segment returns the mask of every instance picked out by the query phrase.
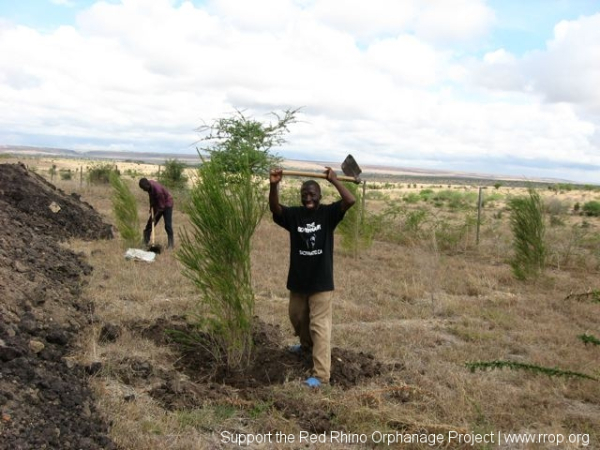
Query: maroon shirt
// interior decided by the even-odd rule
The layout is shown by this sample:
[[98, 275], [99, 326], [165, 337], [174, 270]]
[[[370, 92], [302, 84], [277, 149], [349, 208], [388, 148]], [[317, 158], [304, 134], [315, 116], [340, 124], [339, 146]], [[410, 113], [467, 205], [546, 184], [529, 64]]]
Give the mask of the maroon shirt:
[[171, 195], [166, 188], [159, 183], [153, 180], [149, 180], [150, 186], [149, 195], [150, 205], [155, 212], [163, 211], [167, 208], [173, 208], [173, 199]]

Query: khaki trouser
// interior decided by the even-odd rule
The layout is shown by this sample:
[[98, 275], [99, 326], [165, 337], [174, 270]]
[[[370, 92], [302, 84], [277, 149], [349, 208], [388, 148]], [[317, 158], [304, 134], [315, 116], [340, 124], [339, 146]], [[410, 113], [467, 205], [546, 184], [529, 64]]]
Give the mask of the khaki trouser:
[[292, 325], [303, 349], [307, 350], [312, 349], [313, 367], [313, 376], [328, 384], [330, 378], [331, 362], [331, 348], [332, 310], [332, 291], [309, 294], [290, 292], [289, 315]]

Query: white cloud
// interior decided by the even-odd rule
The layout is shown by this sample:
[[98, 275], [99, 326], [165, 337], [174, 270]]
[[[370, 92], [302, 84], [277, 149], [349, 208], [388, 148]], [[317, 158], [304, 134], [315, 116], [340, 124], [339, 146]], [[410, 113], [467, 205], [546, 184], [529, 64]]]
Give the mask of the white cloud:
[[486, 5], [484, 0], [430, 0], [426, 2], [419, 2], [422, 8], [417, 17], [415, 28], [417, 36], [440, 45], [447, 45], [463, 41], [467, 41], [484, 37], [494, 22], [495, 16], [492, 10]]
[[427, 44], [410, 35], [403, 35], [393, 39], [385, 39], [369, 46], [366, 53], [367, 60], [375, 69], [379, 69], [392, 76], [398, 84], [407, 84], [421, 86], [431, 85], [440, 80], [440, 71], [447, 57]]
[[203, 8], [167, 0], [124, 0], [119, 4], [100, 2], [78, 15], [77, 23], [44, 34], [28, 27], [1, 25], [0, 42], [0, 134], [17, 141], [33, 134], [44, 137], [71, 138], [76, 147], [182, 151], [199, 137], [193, 130], [202, 123], [240, 109], [260, 119], [273, 110], [303, 107], [284, 150], [319, 160], [340, 160], [349, 152], [366, 163], [425, 164], [438, 167], [483, 161], [552, 161], [562, 165], [572, 161], [600, 165], [597, 124], [590, 115], [581, 116], [575, 106], [585, 107], [587, 112], [600, 111], [597, 83], [600, 19], [596, 16], [559, 24], [546, 50], [518, 58], [501, 48], [482, 55], [464, 56], [469, 45], [486, 35], [495, 19], [488, 6], [480, 0], [422, 1], [261, 0], [256, 2], [212, 0]]
[[406, 30], [414, 19], [417, 8], [417, 1], [413, 0], [400, 1], [394, 0], [370, 0], [366, 2], [359, 0], [315, 0], [309, 9], [311, 14], [318, 20], [329, 26], [352, 35], [359, 39], [365, 39], [385, 35], [394, 35], [399, 34]]
[[482, 61], [477, 61], [468, 63], [472, 71], [472, 79], [474, 83], [492, 90], [509, 91], [526, 91], [530, 90], [529, 83], [522, 71], [519, 60], [515, 56], [503, 49], [499, 49], [485, 54]]
[[567, 102], [580, 106], [589, 112], [600, 117], [600, 90], [599, 86], [600, 74], [600, 14], [588, 17], [583, 17], [575, 21], [563, 21], [557, 24], [554, 30], [554, 38], [548, 42], [546, 51], [534, 53], [524, 60], [525, 69], [531, 78], [535, 80], [535, 89], [543, 95], [549, 102]]
[[248, 31], [262, 32], [267, 30], [271, 31], [285, 28], [289, 23], [294, 21], [301, 12], [301, 8], [292, 1], [288, 0], [255, 0], [251, 1], [227, 0], [210, 0], [208, 4], [208, 10], [212, 13], [221, 17], [224, 22], [234, 27]]
[[502, 49], [487, 53], [482, 60], [469, 63], [473, 79], [477, 84], [492, 89], [533, 93], [539, 95], [549, 103], [568, 103], [584, 112], [600, 117], [600, 92], [598, 81], [600, 77], [600, 14], [571, 21], [561, 21], [555, 26], [553, 38], [547, 42], [546, 49], [534, 51], [526, 54], [520, 59]]

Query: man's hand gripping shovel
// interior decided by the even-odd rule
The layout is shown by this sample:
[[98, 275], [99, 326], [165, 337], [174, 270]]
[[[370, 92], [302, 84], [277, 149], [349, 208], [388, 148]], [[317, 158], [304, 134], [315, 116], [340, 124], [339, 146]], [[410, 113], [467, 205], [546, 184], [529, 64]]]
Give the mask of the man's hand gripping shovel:
[[152, 227], [151, 228], [151, 234], [150, 243], [148, 249], [148, 251], [158, 254], [162, 253], [162, 246], [158, 244], [155, 243], [155, 221], [154, 210], [152, 207], [150, 210]]
[[[348, 155], [342, 163], [341, 166], [343, 172], [346, 176], [338, 176], [337, 179], [344, 181], [348, 181], [360, 184], [362, 180], [360, 179], [361, 169], [352, 155]], [[312, 178], [318, 178], [327, 179], [327, 173], [318, 173], [301, 171], [287, 170], [283, 170], [281, 175], [290, 176], [296, 176]]]

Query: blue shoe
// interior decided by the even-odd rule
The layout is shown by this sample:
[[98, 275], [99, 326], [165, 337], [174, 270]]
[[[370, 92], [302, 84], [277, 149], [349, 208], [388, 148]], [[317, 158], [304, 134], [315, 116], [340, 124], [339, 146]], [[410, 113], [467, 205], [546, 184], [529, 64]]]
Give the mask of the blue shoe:
[[310, 378], [306, 379], [304, 383], [309, 387], [313, 388], [317, 388], [321, 387], [321, 383], [317, 378], [313, 377], [308, 377]]

